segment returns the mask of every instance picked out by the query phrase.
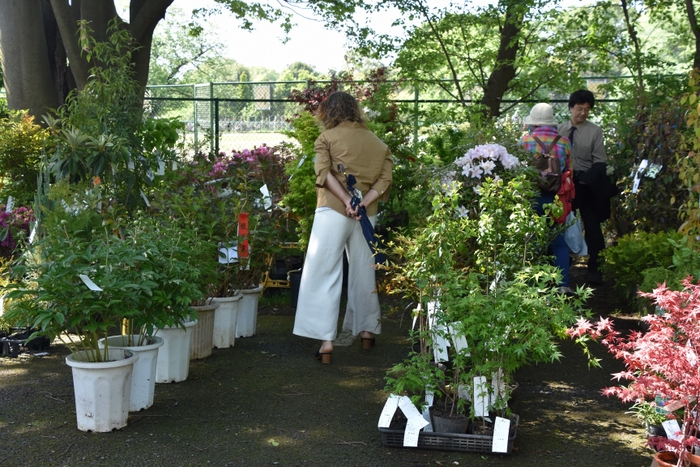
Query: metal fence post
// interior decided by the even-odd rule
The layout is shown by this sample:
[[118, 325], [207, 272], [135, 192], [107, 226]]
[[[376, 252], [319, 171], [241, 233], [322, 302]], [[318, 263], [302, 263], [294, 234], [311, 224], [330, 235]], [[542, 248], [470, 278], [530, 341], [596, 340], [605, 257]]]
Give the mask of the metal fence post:
[[215, 142], [214, 141], [215, 149], [214, 154], [218, 157], [220, 145], [220, 136], [219, 113], [219, 106], [220, 102], [219, 98], [213, 98], [214, 108], [214, 116], [215, 120], [214, 124], [215, 134], [214, 138]]

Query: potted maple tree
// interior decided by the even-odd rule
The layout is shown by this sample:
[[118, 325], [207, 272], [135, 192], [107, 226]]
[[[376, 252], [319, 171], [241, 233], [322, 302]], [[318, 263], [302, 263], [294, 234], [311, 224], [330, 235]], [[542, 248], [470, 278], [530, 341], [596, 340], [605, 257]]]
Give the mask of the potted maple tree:
[[700, 419], [699, 407], [700, 395], [700, 359], [697, 353], [700, 343], [700, 282], [695, 282], [690, 276], [683, 281], [683, 291], [673, 291], [663, 284], [649, 293], [640, 292], [641, 296], [652, 299], [657, 308], [657, 312], [641, 318], [648, 328], [646, 332], [632, 331], [626, 336], [615, 330], [612, 319], [602, 318], [595, 323], [582, 318], [567, 333], [583, 346], [592, 364], [597, 366], [599, 360], [591, 357], [587, 347], [591, 341], [599, 342], [616, 358], [623, 361], [626, 370], [613, 374], [616, 380], [627, 380], [629, 383], [605, 388], [602, 394], [619, 397], [623, 402], [652, 403], [659, 397], [664, 400], [664, 406], [667, 410], [666, 419], [679, 421], [680, 429], [667, 429], [668, 437], [651, 437], [649, 441], [651, 445], [662, 451], [655, 456], [659, 465], [668, 465], [670, 456], [671, 465], [687, 466], [694, 465], [699, 459], [692, 453], [698, 440], [697, 430]]

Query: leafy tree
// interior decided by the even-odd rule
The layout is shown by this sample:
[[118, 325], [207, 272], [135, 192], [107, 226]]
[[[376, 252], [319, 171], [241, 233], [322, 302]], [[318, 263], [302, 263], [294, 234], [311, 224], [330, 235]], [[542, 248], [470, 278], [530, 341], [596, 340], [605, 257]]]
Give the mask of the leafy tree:
[[196, 70], [205, 63], [220, 57], [224, 44], [212, 34], [212, 26], [195, 18], [191, 19], [185, 16], [181, 10], [172, 7], [168, 12], [168, 18], [156, 30], [153, 40], [148, 81], [148, 85], [164, 85], [182, 82], [182, 77], [190, 70]]
[[[113, 0], [90, 1], [40, 0], [0, 1], [0, 52], [9, 107], [15, 109], [29, 109], [31, 115], [40, 116], [50, 108], [58, 108], [72, 89], [83, 89], [90, 76], [90, 65], [87, 57], [83, 54], [77, 37], [80, 31], [76, 24], [79, 20], [88, 22], [98, 41], [104, 41], [107, 36], [108, 23], [117, 18], [121, 27], [131, 33], [138, 47], [132, 56], [135, 80], [140, 83], [142, 95], [148, 78], [154, 30], [174, 0], [130, 0], [127, 19], [120, 18]], [[222, 9], [231, 12], [241, 23], [242, 28], [252, 29], [255, 20], [280, 21], [287, 32], [292, 27], [291, 14], [263, 1], [231, 0], [216, 0], [221, 7], [212, 12], [196, 10], [196, 15], [204, 17], [207, 13], [220, 13]], [[332, 24], [342, 24], [347, 16], [354, 11], [353, 1], [341, 2], [322, 0], [309, 3], [314, 11], [322, 12]], [[290, 6], [307, 7], [307, 1], [293, 0]]]

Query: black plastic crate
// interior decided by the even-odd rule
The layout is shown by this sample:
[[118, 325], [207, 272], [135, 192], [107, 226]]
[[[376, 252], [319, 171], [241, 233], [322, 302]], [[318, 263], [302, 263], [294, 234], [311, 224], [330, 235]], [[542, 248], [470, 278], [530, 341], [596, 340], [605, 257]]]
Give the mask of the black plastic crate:
[[[507, 453], [492, 453], [492, 437], [483, 435], [427, 432], [420, 431], [417, 449], [428, 449], [450, 451], [475, 452], [499, 454], [510, 454], [514, 445], [517, 432], [517, 426], [519, 422], [519, 416], [515, 414], [511, 416], [511, 424], [508, 442]], [[404, 429], [393, 429], [393, 423], [391, 428], [379, 428], [381, 435], [383, 445], [389, 447], [403, 447]]]

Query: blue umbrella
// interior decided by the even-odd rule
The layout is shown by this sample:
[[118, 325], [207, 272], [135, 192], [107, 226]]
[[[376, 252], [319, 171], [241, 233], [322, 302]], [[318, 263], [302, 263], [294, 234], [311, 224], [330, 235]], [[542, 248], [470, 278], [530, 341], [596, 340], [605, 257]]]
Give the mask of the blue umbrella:
[[344, 167], [339, 163], [338, 168], [340, 173], [345, 175], [348, 192], [352, 195], [351, 202], [351, 206], [357, 209], [359, 205], [358, 213], [361, 217], [360, 222], [364, 237], [366, 239], [371, 250], [374, 255], [376, 264], [384, 264], [386, 261], [386, 255], [380, 252], [376, 252], [379, 245], [379, 240], [375, 233], [372, 225], [366, 212], [366, 208], [360, 205], [362, 199], [362, 195], [360, 191], [354, 187], [356, 180], [355, 176], [351, 174], [345, 174]]

